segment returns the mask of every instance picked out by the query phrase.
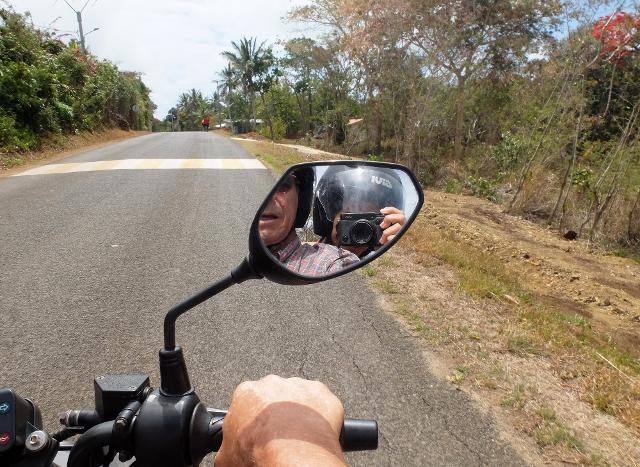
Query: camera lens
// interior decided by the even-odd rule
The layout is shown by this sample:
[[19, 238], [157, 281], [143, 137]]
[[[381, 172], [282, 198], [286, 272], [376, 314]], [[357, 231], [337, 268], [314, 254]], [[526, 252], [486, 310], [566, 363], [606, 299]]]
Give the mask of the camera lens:
[[374, 235], [374, 229], [370, 222], [363, 220], [358, 220], [353, 226], [350, 231], [351, 238], [353, 242], [358, 245], [365, 245], [369, 243]]

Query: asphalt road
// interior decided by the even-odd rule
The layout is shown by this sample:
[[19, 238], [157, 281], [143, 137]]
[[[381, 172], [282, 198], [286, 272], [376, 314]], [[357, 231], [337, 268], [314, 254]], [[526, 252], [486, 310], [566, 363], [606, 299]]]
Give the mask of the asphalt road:
[[[229, 272], [246, 254], [249, 227], [256, 209], [275, 180], [266, 170], [149, 169], [90, 171], [0, 178], [0, 386], [8, 386], [40, 405], [49, 431], [58, 429], [56, 415], [65, 409], [93, 407], [93, 378], [99, 374], [140, 372], [149, 374], [153, 386], [158, 384], [157, 353], [162, 344], [162, 316], [173, 304]], [[491, 420], [481, 413], [464, 393], [456, 391], [430, 374], [419, 343], [398, 322], [378, 307], [375, 298], [357, 272], [322, 284], [291, 288], [258, 280], [235, 286], [179, 319], [177, 342], [184, 348], [191, 378], [202, 400], [213, 406], [226, 407], [238, 382], [272, 373], [323, 380], [343, 401], [349, 417], [378, 419], [382, 433], [378, 451], [348, 455], [350, 465], [520, 465], [524, 463], [499, 439]], [[201, 132], [141, 136], [56, 162], [60, 163], [146, 159], [240, 159], [251, 158], [233, 141]]]

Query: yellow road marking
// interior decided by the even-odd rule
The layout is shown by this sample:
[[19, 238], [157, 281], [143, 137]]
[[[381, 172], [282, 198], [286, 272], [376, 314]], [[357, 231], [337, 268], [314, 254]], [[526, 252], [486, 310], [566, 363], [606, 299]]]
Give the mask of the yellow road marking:
[[237, 169], [242, 168], [241, 165], [242, 165], [240, 161], [231, 159], [230, 159], [223, 161], [223, 168], [226, 169]]
[[255, 159], [126, 159], [124, 160], [116, 160], [72, 163], [50, 164], [20, 173], [13, 176], [54, 174], [97, 171], [124, 170], [146, 170], [169, 169], [208, 169], [233, 170], [266, 169], [264, 165], [259, 161]]
[[193, 169], [206, 168], [203, 164], [203, 160], [201, 159], [184, 159], [182, 160], [181, 161], [180, 168], [187, 169]]

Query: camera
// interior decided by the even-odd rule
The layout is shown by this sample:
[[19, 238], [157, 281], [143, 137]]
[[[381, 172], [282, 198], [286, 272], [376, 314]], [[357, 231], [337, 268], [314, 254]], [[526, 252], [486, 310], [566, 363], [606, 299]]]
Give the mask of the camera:
[[384, 215], [380, 213], [370, 212], [365, 213], [342, 213], [339, 221], [337, 225], [336, 235], [337, 241], [340, 246], [366, 246], [373, 247], [378, 245], [382, 234], [382, 230], [380, 226], [384, 219]]

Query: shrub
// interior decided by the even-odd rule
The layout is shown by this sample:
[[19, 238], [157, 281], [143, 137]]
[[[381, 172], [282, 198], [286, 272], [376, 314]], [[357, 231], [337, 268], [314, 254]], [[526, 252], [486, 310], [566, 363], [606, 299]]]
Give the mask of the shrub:
[[37, 144], [37, 140], [34, 134], [27, 129], [22, 129], [16, 128], [16, 124], [15, 120], [12, 116], [5, 113], [0, 108], [0, 153], [4, 152], [27, 151], [35, 148]]
[[444, 190], [446, 193], [456, 194], [460, 193], [461, 189], [461, 185], [460, 183], [457, 179], [453, 178], [448, 178], [446, 181], [445, 185]]
[[470, 190], [473, 195], [481, 197], [489, 200], [494, 202], [498, 202], [497, 192], [497, 188], [494, 182], [490, 180], [483, 177], [477, 177], [469, 176], [465, 181], [465, 187]]
[[282, 119], [276, 116], [272, 118], [271, 127], [266, 122], [261, 125], [258, 130], [258, 133], [267, 138], [271, 139], [272, 137], [271, 131], [273, 131], [273, 140], [278, 141], [284, 138], [287, 129], [286, 125], [282, 120]]
[[40, 143], [41, 138], [57, 134], [74, 133], [79, 129], [92, 131], [101, 128], [119, 125], [134, 129], [150, 129], [154, 106], [149, 97], [149, 90], [140, 79], [139, 74], [119, 71], [116, 66], [106, 61], [98, 62], [91, 56], [81, 52], [75, 44], [66, 45], [46, 32], [36, 30], [26, 18], [7, 7], [0, 10], [0, 152], [16, 152], [36, 149]]

